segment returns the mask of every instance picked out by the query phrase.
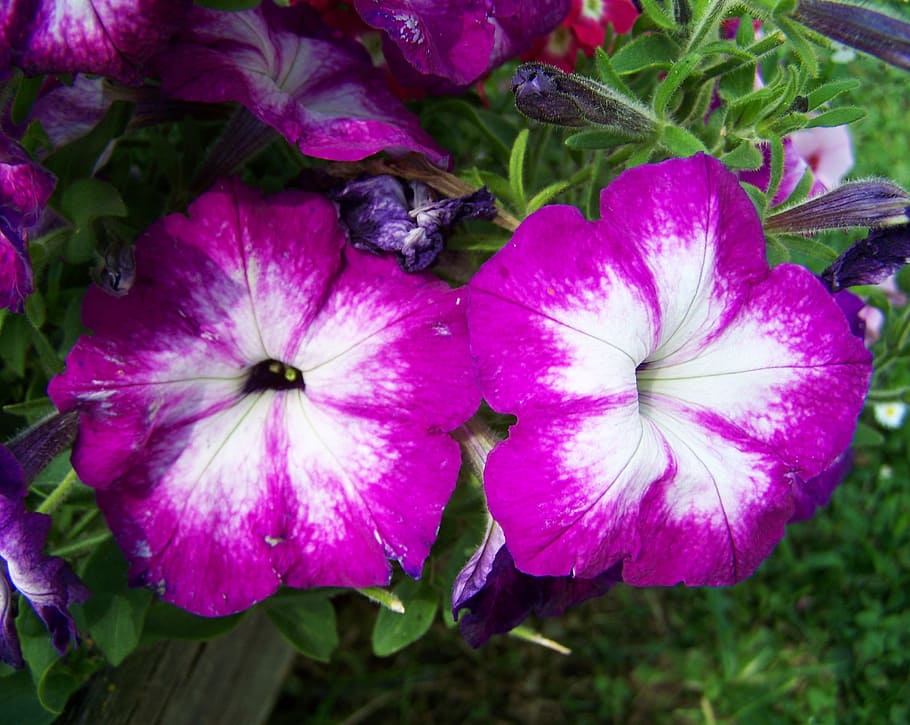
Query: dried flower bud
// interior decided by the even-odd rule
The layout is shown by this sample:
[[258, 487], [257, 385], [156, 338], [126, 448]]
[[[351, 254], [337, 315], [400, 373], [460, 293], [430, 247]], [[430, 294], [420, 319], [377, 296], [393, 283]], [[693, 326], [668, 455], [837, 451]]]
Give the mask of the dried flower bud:
[[831, 292], [836, 292], [850, 286], [876, 284], [884, 280], [910, 261], [910, 223], [881, 229], [873, 229], [866, 238], [852, 245], [822, 273], [821, 278]]
[[813, 232], [825, 229], [860, 227], [884, 227], [910, 223], [910, 194], [895, 183], [885, 180], [871, 180], [845, 183], [826, 193], [772, 215], [765, 222], [766, 231], [801, 233]]
[[867, 8], [829, 0], [800, 0], [792, 16], [796, 20], [811, 29], [842, 44], [872, 55], [894, 66], [910, 70], [910, 24], [883, 13]]
[[551, 124], [572, 127], [598, 126], [608, 128], [618, 135], [632, 139], [644, 139], [654, 131], [654, 122], [649, 118], [646, 110], [637, 106], [631, 99], [624, 98], [606, 86], [591, 79], [574, 74], [567, 74], [555, 67], [539, 63], [525, 63], [518, 67], [512, 81], [512, 88], [518, 110], [529, 118]]

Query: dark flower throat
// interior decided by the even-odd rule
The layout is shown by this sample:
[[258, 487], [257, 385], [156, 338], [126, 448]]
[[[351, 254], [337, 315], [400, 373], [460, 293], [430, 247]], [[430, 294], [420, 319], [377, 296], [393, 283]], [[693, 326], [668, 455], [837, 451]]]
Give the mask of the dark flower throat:
[[295, 389], [304, 390], [305, 384], [301, 370], [273, 359], [267, 359], [257, 364], [250, 369], [248, 377], [243, 389], [244, 394], [254, 393], [269, 390], [278, 391]]

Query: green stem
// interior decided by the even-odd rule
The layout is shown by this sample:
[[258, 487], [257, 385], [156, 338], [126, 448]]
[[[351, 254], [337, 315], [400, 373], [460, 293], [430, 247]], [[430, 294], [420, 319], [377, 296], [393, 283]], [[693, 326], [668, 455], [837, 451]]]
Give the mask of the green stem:
[[48, 514], [54, 511], [66, 497], [70, 492], [72, 488], [78, 481], [78, 477], [75, 471], [71, 469], [60, 484], [58, 485], [36, 509], [37, 513]]
[[55, 556], [68, 556], [82, 552], [94, 548], [108, 539], [113, 535], [108, 531], [104, 531], [81, 540], [64, 545], [50, 551], [50, 555]]

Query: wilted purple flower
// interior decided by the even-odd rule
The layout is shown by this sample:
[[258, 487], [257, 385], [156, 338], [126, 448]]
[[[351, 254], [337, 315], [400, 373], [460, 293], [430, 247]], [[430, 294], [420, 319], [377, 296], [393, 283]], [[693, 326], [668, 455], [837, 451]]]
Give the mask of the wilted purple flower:
[[166, 92], [179, 99], [209, 102], [238, 102], [309, 156], [342, 161], [358, 160], [383, 150], [395, 153], [418, 151], [438, 162], [446, 155], [420, 127], [418, 118], [405, 109], [390, 91], [381, 72], [374, 68], [365, 49], [352, 40], [333, 38], [314, 12], [304, 6], [282, 8], [266, 3], [256, 9], [237, 12], [221, 12], [195, 7], [173, 45], [154, 61]]
[[865, 7], [827, 0], [800, 0], [791, 17], [815, 31], [842, 44], [872, 55], [894, 66], [910, 70], [910, 24], [891, 16]]
[[339, 205], [340, 218], [347, 230], [353, 246], [376, 253], [391, 252], [396, 255], [403, 269], [408, 272], [422, 271], [432, 265], [443, 248], [446, 236], [457, 223], [470, 219], [492, 219], [496, 214], [495, 200], [486, 187], [461, 197], [436, 200], [427, 186], [419, 181], [403, 182], [392, 176], [382, 175], [350, 181], [332, 196]]
[[483, 394], [494, 411], [518, 415], [507, 439], [491, 452], [483, 475], [490, 513], [502, 527], [517, 568], [531, 575], [595, 577], [622, 563], [622, 580], [635, 585], [722, 585], [745, 579], [772, 550], [794, 512], [794, 487], [826, 470], [849, 445], [871, 376], [871, 357], [828, 292], [808, 270], [792, 264], [768, 269], [760, 219], [735, 177], [716, 160], [700, 155], [627, 170], [601, 193], [601, 221], [587, 222], [575, 208], [550, 205], [527, 218], [507, 245], [485, 264], [469, 284], [469, 320], [472, 350], [480, 367]]
[[899, 225], [870, 230], [867, 237], [853, 244], [834, 261], [821, 275], [822, 279], [831, 291], [835, 292], [852, 286], [876, 284], [881, 282], [905, 265], [910, 263], [910, 224]]
[[0, 132], [0, 308], [9, 308], [16, 312], [22, 312], [25, 298], [32, 292], [32, 274], [27, 249], [27, 229], [36, 223], [50, 196], [56, 183], [55, 177], [30, 159], [24, 149]]
[[404, 275], [393, 262], [349, 248], [332, 202], [314, 193], [288, 192], [267, 198], [232, 181], [200, 197], [185, 216], [174, 214], [153, 225], [136, 243], [137, 275], [129, 295], [115, 299], [92, 287], [84, 300], [84, 322], [95, 334], [81, 338], [68, 356], [66, 372], [52, 380], [48, 393], [61, 410], [80, 412], [80, 430], [71, 460], [82, 481], [97, 489], [97, 502], [129, 562], [132, 580], [154, 586], [166, 600], [198, 614], [217, 616], [240, 611], [285, 586], [370, 586], [388, 583], [392, 558], [410, 575], [419, 576], [461, 464], [458, 446], [448, 433], [471, 416], [480, 399], [468, 346], [463, 294], [429, 275]]
[[67, 430], [74, 421], [57, 416], [37, 426], [12, 445], [13, 450], [0, 445], [0, 660], [17, 669], [24, 665], [14, 622], [15, 610], [12, 593], [17, 590], [30, 604], [52, 635], [54, 645], [61, 654], [65, 652], [70, 642], [77, 640], [77, 632], [68, 611], [69, 605], [86, 600], [89, 593], [63, 559], [43, 554], [51, 522], [50, 516], [26, 511], [25, 504], [29, 478], [49, 461], [71, 438]]
[[[481, 647], [495, 634], [505, 634], [533, 614], [543, 617], [561, 616], [571, 607], [604, 594], [621, 580], [619, 565], [591, 580], [571, 577], [531, 576], [518, 571], [506, 546], [502, 530], [494, 521], [490, 520], [484, 541], [456, 578], [453, 589], [452, 602], [453, 617], [458, 621], [461, 634], [472, 647]], [[465, 608], [469, 612], [459, 618], [459, 613]]]
[[517, 109], [531, 119], [551, 124], [570, 127], [598, 126], [608, 129], [623, 137], [631, 139], [645, 138], [651, 134], [655, 127], [646, 110], [638, 107], [629, 99], [621, 97], [605, 85], [580, 75], [568, 74], [557, 68], [540, 63], [524, 63], [518, 67], [511, 81]]
[[532, 3], [515, 0], [444, 0], [432, 3], [415, 0], [395, 0], [379, 2], [375, 0], [355, 0], [354, 7], [367, 24], [383, 32], [383, 51], [394, 76], [405, 86], [422, 86], [438, 84], [448, 88], [468, 86], [492, 69], [529, 48], [535, 40], [546, 35], [561, 23], [570, 10], [570, 0], [540, 0]]
[[0, 55], [0, 64], [12, 63], [29, 73], [40, 74], [67, 72], [98, 74], [126, 82], [140, 81], [143, 75], [142, 64], [163, 47], [174, 29], [182, 24], [186, 12], [192, 4], [189, 0], [39, 0], [26, 1], [5, 0], [0, 9], [0, 47], [6, 45], [8, 56]]

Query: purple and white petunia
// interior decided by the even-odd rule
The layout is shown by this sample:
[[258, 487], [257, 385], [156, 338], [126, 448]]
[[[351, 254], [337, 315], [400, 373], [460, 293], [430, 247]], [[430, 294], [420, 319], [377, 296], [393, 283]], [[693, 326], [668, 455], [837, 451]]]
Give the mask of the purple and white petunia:
[[12, 63], [29, 73], [41, 74], [67, 72], [98, 74], [125, 82], [138, 82], [143, 76], [142, 64], [162, 48], [175, 28], [179, 26], [192, 3], [188, 0], [37, 0], [33, 2], [17, 2], [2, 2], [0, 23], [0, 45], [6, 45], [6, 54], [0, 57], [0, 64]]
[[280, 586], [372, 586], [390, 581], [389, 559], [398, 560], [407, 573], [417, 577], [436, 535], [443, 508], [454, 487], [460, 463], [459, 447], [447, 433], [468, 419], [479, 402], [479, 389], [468, 349], [464, 296], [428, 274], [405, 275], [393, 261], [348, 248], [332, 201], [313, 193], [289, 192], [266, 198], [236, 182], [223, 183], [197, 200], [185, 215], [171, 215], [152, 226], [136, 243], [136, 278], [129, 295], [116, 299], [90, 288], [84, 306], [84, 322], [95, 334], [80, 339], [48, 392], [59, 409], [80, 411], [80, 428], [72, 461], [83, 482], [97, 489], [98, 503], [131, 565], [132, 580], [154, 586], [166, 600], [198, 614], [216, 616], [238, 611], [272, 594]]
[[31, 293], [33, 285], [31, 268], [27, 248], [27, 229], [37, 222], [56, 184], [55, 177], [30, 159], [23, 148], [0, 132], [0, 308], [9, 308], [17, 312], [22, 312], [25, 298]]
[[830, 294], [809, 270], [790, 264], [768, 269], [760, 220], [748, 196], [720, 162], [703, 155], [629, 169], [601, 193], [601, 221], [587, 222], [574, 207], [548, 206], [526, 219], [507, 246], [482, 267], [468, 288], [472, 350], [479, 361], [484, 395], [494, 410], [519, 417], [507, 440], [491, 451], [484, 474], [490, 512], [501, 526], [517, 568], [532, 575], [594, 577], [622, 562], [622, 580], [635, 585], [721, 585], [743, 580], [773, 550], [794, 510], [794, 487], [826, 470], [849, 444], [871, 375], [871, 357]]
[[565, 19], [570, 9], [570, 0], [538, 0], [532, 3], [515, 0], [443, 0], [439, 3], [422, 0], [354, 0], [354, 7], [367, 24], [383, 32], [383, 51], [394, 76], [404, 85], [424, 86], [442, 83], [448, 88], [468, 86], [494, 68], [531, 47], [534, 41], [545, 36]]
[[446, 155], [421, 128], [417, 117], [405, 109], [389, 88], [381, 71], [373, 67], [366, 50], [354, 41], [333, 36], [316, 14], [308, 7], [282, 8], [266, 3], [256, 9], [238, 12], [219, 12], [196, 7], [172, 46], [154, 62], [166, 92], [178, 99], [207, 102], [239, 102], [264, 123], [270, 125], [308, 156], [341, 161], [359, 160], [383, 150], [395, 153], [419, 151], [438, 163]]
[[90, 593], [62, 559], [45, 555], [44, 548], [51, 525], [51, 517], [27, 511], [25, 507], [25, 498], [28, 488], [22, 466], [10, 450], [0, 445], [0, 661], [19, 669], [24, 663], [15, 624], [14, 590], [29, 602], [35, 612], [51, 633], [54, 645], [61, 654], [65, 652], [70, 642], [77, 639], [76, 627], [68, 611], [70, 605], [85, 600]]

